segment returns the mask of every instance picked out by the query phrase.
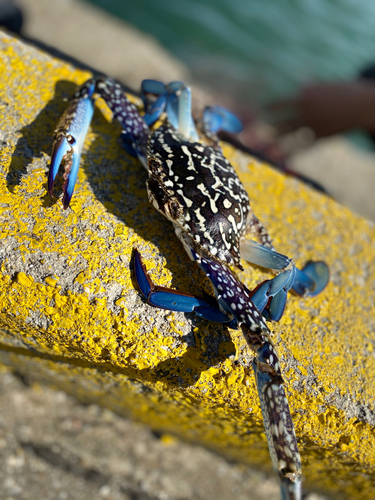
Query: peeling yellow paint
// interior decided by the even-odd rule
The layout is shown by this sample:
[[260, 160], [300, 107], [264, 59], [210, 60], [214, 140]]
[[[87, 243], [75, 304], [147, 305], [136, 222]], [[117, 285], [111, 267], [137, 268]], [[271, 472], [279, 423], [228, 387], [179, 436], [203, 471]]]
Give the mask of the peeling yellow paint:
[[53, 275], [46, 277], [45, 280], [48, 285], [54, 287], [56, 286], [59, 280], [59, 277], [53, 274]]
[[32, 277], [25, 274], [26, 273], [20, 272], [19, 272], [16, 277], [16, 282], [25, 287], [30, 287], [32, 286], [34, 281]]
[[[1, 359], [21, 371], [28, 371], [78, 395], [81, 399], [97, 401], [156, 427], [208, 445], [234, 458], [268, 468], [269, 458], [252, 370], [237, 362], [246, 347], [240, 332], [200, 320], [192, 329], [195, 346], [184, 341], [186, 321], [176, 314], [148, 308], [135, 292], [129, 263], [133, 247], [141, 248], [149, 274], [158, 284], [196, 293], [197, 285], [210, 291], [197, 266], [190, 262], [171, 231], [164, 237], [159, 236], [169, 227], [148, 203], [138, 163], [125, 155], [116, 140], [121, 128], [106, 121], [111, 117], [102, 102], [97, 102], [105, 117], [96, 112], [86, 143], [87, 161], [103, 169], [87, 169], [84, 156], [70, 210], [63, 211], [60, 202], [52, 203], [46, 193], [45, 163], [50, 150], [47, 146], [59, 116], [49, 116], [47, 110], [60, 81], [82, 84], [90, 75], [26, 48], [2, 34], [0, 101], [9, 103], [0, 130], [18, 129], [16, 137], [26, 136], [31, 148], [48, 150], [31, 159], [15, 153], [17, 141], [9, 140], [0, 152], [1, 172], [0, 178], [1, 242], [13, 242], [25, 268], [10, 276], [10, 259], [1, 261], [2, 276], [0, 283]], [[375, 407], [374, 312], [375, 269], [374, 226], [329, 199], [226, 145], [223, 151], [237, 169], [250, 197], [255, 212], [269, 230], [279, 251], [293, 257], [300, 267], [309, 259], [324, 259], [331, 267], [331, 282], [321, 296], [302, 300], [292, 295], [281, 323], [273, 326], [274, 340], [282, 360], [284, 377], [302, 454], [306, 482], [343, 498], [370, 498], [375, 482], [374, 428], [369, 424], [346, 413], [344, 401]], [[47, 267], [53, 257], [61, 260], [64, 269], [71, 269], [75, 291], [64, 291], [63, 278]], [[271, 275], [244, 263], [244, 271], [237, 273], [250, 289]], [[26, 265], [36, 258], [46, 271], [40, 282]], [[12, 168], [25, 172], [14, 186], [7, 177]], [[137, 198], [134, 209], [122, 212], [122, 199]], [[334, 393], [344, 402], [341, 409], [334, 406]], [[138, 306], [130, 315], [130, 293]], [[9, 339], [22, 340], [23, 348], [15, 347]], [[216, 352], [210, 347], [217, 338], [222, 339]], [[111, 297], [107, 290], [120, 289], [118, 296]]]

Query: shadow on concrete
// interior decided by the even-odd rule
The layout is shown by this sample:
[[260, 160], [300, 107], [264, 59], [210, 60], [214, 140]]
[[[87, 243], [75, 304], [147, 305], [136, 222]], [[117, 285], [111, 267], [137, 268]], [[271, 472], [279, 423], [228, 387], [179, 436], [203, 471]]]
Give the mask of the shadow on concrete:
[[[59, 117], [63, 112], [67, 104], [66, 101], [73, 93], [76, 87], [74, 83], [67, 81], [61, 81], [56, 84], [54, 97], [37, 116], [31, 123], [20, 130], [22, 136], [18, 139], [6, 177], [6, 180], [9, 191], [14, 192], [16, 186], [20, 185], [23, 175], [27, 175], [27, 166], [36, 158], [42, 158], [44, 154], [50, 155], [52, 149], [53, 135]], [[49, 205], [53, 204], [53, 199]]]

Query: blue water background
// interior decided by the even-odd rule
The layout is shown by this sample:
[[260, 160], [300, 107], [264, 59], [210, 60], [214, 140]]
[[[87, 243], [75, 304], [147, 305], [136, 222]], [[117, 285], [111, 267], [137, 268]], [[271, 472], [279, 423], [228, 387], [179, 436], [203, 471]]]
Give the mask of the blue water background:
[[148, 33], [154, 35], [164, 46], [187, 64], [195, 77], [209, 84], [217, 90], [236, 92], [238, 97], [253, 105], [271, 101], [295, 93], [300, 86], [306, 83], [319, 80], [349, 79], [356, 76], [362, 67], [375, 61], [375, 0], [162, 0], [138, 0], [134, 2], [119, 0], [88, 0]]

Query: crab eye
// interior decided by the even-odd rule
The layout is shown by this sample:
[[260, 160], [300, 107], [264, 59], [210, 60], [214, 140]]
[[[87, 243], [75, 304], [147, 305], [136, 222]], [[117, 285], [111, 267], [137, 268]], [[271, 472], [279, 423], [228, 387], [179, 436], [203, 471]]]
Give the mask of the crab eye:
[[160, 170], [160, 166], [159, 162], [155, 159], [154, 158], [150, 158], [148, 161], [148, 165], [151, 172], [154, 173], [158, 172]]
[[76, 142], [75, 138], [71, 135], [68, 135], [67, 138], [68, 143], [73, 146]]
[[177, 201], [173, 200], [169, 202], [169, 211], [173, 219], [177, 219], [181, 214], [181, 208]]

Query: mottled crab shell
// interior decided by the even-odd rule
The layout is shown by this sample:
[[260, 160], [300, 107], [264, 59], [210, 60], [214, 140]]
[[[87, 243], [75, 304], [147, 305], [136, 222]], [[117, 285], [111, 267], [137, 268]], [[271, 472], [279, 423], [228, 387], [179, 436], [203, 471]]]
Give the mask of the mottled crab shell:
[[170, 220], [181, 227], [192, 239], [196, 248], [202, 250], [209, 255], [228, 265], [235, 265], [241, 269], [239, 245], [241, 237], [245, 230], [247, 217], [250, 209], [248, 196], [232, 166], [224, 156], [219, 148], [213, 148], [197, 142], [191, 142], [185, 139], [166, 122], [151, 134], [148, 145], [148, 155], [149, 175], [148, 188], [150, 200], [156, 208]]

